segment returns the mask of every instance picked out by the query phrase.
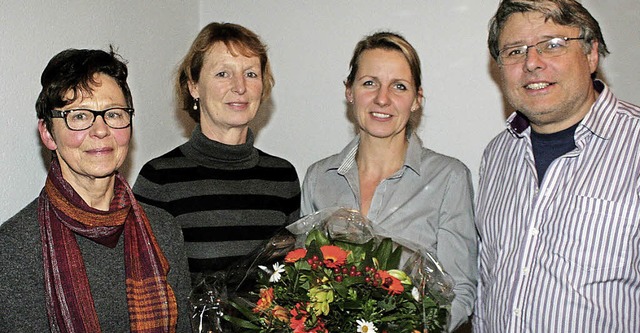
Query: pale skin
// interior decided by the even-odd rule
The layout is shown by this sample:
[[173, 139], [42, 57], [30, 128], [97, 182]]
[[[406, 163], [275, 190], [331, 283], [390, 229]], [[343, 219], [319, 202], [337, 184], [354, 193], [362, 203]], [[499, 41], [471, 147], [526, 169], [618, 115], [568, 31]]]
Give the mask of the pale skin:
[[406, 126], [411, 114], [419, 108], [422, 98], [422, 87], [416, 89], [408, 61], [401, 52], [394, 50], [372, 49], [363, 52], [359, 59], [359, 68], [353, 85], [346, 88], [345, 95], [348, 101], [354, 105], [355, 114], [359, 128], [360, 141], [356, 158], [360, 184], [360, 211], [367, 216], [376, 187], [385, 179], [397, 172], [403, 165], [408, 144], [406, 137]]
[[[539, 133], [555, 133], [570, 127], [582, 120], [596, 100], [598, 95], [594, 89], [590, 75], [597, 70], [598, 62], [598, 42], [594, 41], [589, 52], [585, 53], [580, 41], [570, 41], [566, 54], [552, 58], [542, 58], [534, 48], [530, 48], [523, 63], [500, 66], [500, 70], [502, 90], [512, 106], [526, 115], [533, 130]], [[506, 46], [525, 45], [533, 45], [543, 40], [555, 37], [568, 37], [573, 38], [579, 36], [579, 28], [559, 25], [551, 21], [546, 21], [540, 12], [514, 13], [507, 20], [499, 39], [500, 50]]]
[[200, 123], [203, 134], [212, 140], [231, 145], [245, 144], [247, 135], [249, 122], [254, 119], [261, 103], [263, 85], [260, 59], [256, 56], [247, 57], [234, 50], [229, 50], [223, 42], [217, 42], [210, 48], [205, 57], [198, 82], [189, 81], [188, 85], [192, 98], [200, 98]]
[[[63, 119], [59, 118], [52, 119], [52, 128], [48, 129], [42, 119], [38, 124], [38, 129], [42, 142], [48, 149], [56, 152], [63, 177], [89, 206], [98, 210], [107, 211], [114, 195], [115, 172], [122, 164], [127, 156], [131, 133], [131, 127], [120, 129], [113, 129], [106, 125], [102, 117], [97, 117], [92, 127], [81, 131], [73, 131], [67, 128]], [[96, 84], [90, 85], [92, 92], [81, 91], [79, 97], [70, 104], [59, 109], [66, 110], [77, 108], [85, 108], [95, 110], [101, 110], [112, 107], [128, 107], [124, 94], [114, 79], [104, 74], [97, 74], [95, 78]], [[70, 90], [66, 96], [69, 100], [74, 94]]]

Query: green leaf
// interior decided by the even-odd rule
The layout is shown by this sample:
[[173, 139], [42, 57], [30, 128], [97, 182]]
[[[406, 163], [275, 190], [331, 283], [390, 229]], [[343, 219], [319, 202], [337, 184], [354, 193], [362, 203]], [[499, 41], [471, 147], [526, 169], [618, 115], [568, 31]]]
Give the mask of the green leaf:
[[223, 318], [234, 325], [240, 327], [248, 329], [257, 330], [261, 328], [249, 321], [227, 315], [224, 315]]
[[378, 261], [378, 269], [387, 270], [389, 269], [389, 265], [387, 264], [393, 250], [393, 242], [388, 238], [384, 238], [380, 243], [376, 249], [373, 252], [374, 257], [376, 257]]
[[309, 232], [305, 241], [305, 247], [309, 249], [309, 245], [313, 242], [317, 242], [316, 243], [318, 247], [325, 245], [329, 245], [330, 244], [330, 240], [325, 236], [324, 232], [318, 229], [314, 229]]
[[259, 317], [248, 308], [247, 307], [240, 304], [236, 301], [232, 299], [229, 302], [230, 305], [237, 310], [248, 319], [251, 321], [258, 321]]
[[402, 249], [401, 247], [397, 247], [389, 257], [387, 263], [387, 267], [390, 269], [396, 268], [400, 267], [400, 260], [402, 253]]

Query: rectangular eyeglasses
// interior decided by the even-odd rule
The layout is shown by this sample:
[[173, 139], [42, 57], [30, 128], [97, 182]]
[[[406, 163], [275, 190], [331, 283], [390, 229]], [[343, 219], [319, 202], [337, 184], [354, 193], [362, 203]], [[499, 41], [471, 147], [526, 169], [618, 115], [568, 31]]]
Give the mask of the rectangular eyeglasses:
[[102, 117], [107, 126], [114, 129], [121, 129], [129, 127], [131, 125], [134, 108], [116, 107], [112, 107], [104, 110], [94, 110], [81, 108], [66, 110], [52, 110], [52, 118], [63, 118], [68, 129], [75, 131], [79, 131], [87, 129], [91, 127], [98, 116]]
[[583, 40], [585, 37], [568, 38], [570, 37], [555, 37], [553, 38], [541, 41], [533, 45], [519, 45], [506, 47], [499, 51], [498, 58], [500, 64], [507, 65], [521, 63], [526, 59], [529, 49], [534, 48], [542, 58], [551, 58], [566, 54], [568, 47], [568, 42], [574, 40]]

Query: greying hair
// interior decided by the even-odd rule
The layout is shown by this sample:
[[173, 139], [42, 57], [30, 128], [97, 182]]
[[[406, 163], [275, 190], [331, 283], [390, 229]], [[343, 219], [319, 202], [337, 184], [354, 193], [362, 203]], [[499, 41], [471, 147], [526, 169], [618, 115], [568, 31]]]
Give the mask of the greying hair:
[[606, 46], [599, 24], [591, 14], [578, 2], [574, 0], [502, 0], [496, 13], [490, 21], [489, 28], [488, 45], [492, 58], [497, 61], [499, 53], [499, 38], [508, 19], [512, 14], [517, 13], [537, 12], [542, 14], [546, 20], [550, 20], [559, 25], [576, 27], [580, 29], [580, 37], [584, 38], [583, 47], [586, 53], [590, 50], [594, 40], [598, 42], [598, 52], [602, 57], [606, 56], [609, 52]]

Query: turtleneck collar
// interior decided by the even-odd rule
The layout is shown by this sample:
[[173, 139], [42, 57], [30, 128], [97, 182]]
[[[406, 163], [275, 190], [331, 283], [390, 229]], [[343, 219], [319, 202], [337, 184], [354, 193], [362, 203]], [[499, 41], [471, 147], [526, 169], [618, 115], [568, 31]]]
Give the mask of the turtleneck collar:
[[181, 146], [181, 150], [186, 157], [203, 166], [222, 169], [244, 169], [256, 166], [258, 162], [258, 150], [253, 146], [254, 142], [254, 135], [250, 128], [247, 134], [246, 143], [238, 145], [227, 145], [210, 139], [203, 134], [199, 123], [197, 124], [192, 133], [191, 139], [188, 142]]

